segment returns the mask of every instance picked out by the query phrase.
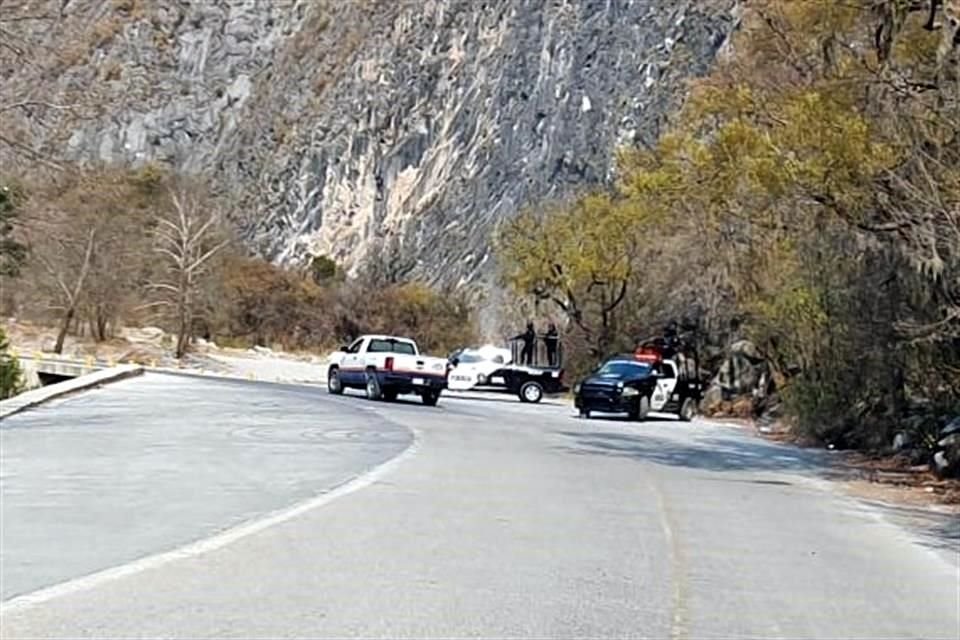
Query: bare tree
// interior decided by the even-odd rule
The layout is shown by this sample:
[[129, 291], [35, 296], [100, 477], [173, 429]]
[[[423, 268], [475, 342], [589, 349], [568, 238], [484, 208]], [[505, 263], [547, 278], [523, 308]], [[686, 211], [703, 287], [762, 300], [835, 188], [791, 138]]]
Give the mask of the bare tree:
[[127, 172], [119, 171], [91, 171], [82, 173], [59, 174], [34, 190], [25, 206], [24, 235], [30, 248], [30, 261], [24, 277], [25, 284], [34, 289], [33, 299], [47, 302], [48, 308], [58, 313], [58, 333], [54, 349], [59, 354], [71, 327], [86, 317], [97, 340], [107, 338], [107, 325], [118, 319], [130, 298], [138, 294], [137, 283], [142, 281], [144, 260], [145, 222], [152, 199]]
[[60, 316], [54, 352], [58, 354], [62, 353], [66, 336], [74, 320], [85, 290], [101, 231], [100, 225], [90, 226], [80, 234], [62, 233], [62, 229], [52, 227], [56, 225], [46, 225], [42, 239], [31, 244], [31, 253], [44, 274], [54, 284], [54, 308], [60, 310]]
[[199, 186], [180, 181], [170, 187], [169, 193], [170, 203], [169, 209], [159, 214], [156, 219], [154, 251], [159, 255], [162, 265], [160, 279], [150, 284], [150, 288], [161, 298], [152, 304], [173, 310], [177, 330], [176, 357], [182, 359], [188, 348], [199, 301], [199, 288], [214, 256], [230, 242], [222, 236], [222, 212], [212, 205]]

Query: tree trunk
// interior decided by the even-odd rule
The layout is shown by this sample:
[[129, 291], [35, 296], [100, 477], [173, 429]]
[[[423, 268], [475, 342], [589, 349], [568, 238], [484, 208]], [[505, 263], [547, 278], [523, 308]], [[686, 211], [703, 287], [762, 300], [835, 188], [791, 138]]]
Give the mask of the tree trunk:
[[108, 329], [109, 321], [106, 311], [101, 307], [97, 307], [96, 324], [96, 330], [95, 337], [98, 342], [105, 342], [108, 338]]
[[187, 350], [189, 342], [189, 329], [187, 315], [186, 301], [181, 298], [178, 311], [178, 333], [175, 357], [180, 360], [185, 354]]
[[188, 348], [191, 330], [190, 321], [189, 278], [186, 273], [181, 273], [179, 286], [180, 290], [178, 296], [178, 334], [175, 357], [179, 359], [183, 358]]
[[62, 320], [54, 348], [54, 353], [60, 355], [63, 350], [65, 339], [75, 315], [75, 305], [71, 304], [68, 308]]

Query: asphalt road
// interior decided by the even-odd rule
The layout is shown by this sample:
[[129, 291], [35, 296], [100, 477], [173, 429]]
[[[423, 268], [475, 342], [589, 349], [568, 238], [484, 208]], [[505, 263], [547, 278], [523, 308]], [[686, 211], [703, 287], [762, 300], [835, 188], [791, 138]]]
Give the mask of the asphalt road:
[[[922, 530], [900, 526], [904, 518], [840, 495], [822, 476], [822, 455], [771, 445], [736, 430], [704, 423], [580, 421], [564, 406], [525, 406], [509, 401], [444, 399], [434, 410], [416, 404], [372, 404], [360, 398], [331, 398], [310, 389], [257, 387], [193, 381], [196, 403], [180, 401], [167, 411], [193, 427], [170, 427], [164, 468], [114, 460], [137, 449], [135, 445], [112, 448], [124, 427], [108, 430], [115, 411], [100, 401], [113, 393], [110, 389], [30, 415], [34, 431], [53, 431], [30, 451], [57, 450], [80, 437], [50, 420], [83, 407], [97, 417], [74, 429], [96, 433], [102, 462], [118, 485], [152, 485], [155, 474], [190, 473], [190, 448], [179, 439], [206, 438], [198, 406], [222, 426], [207, 453], [236, 448], [230, 421], [257, 422], [246, 408], [258, 396], [271, 433], [235, 465], [225, 464], [192, 479], [194, 494], [163, 483], [141, 499], [166, 510], [167, 534], [144, 542], [136, 551], [157, 553], [202, 534], [190, 513], [208, 513], [205, 522], [273, 518], [188, 548], [184, 552], [148, 557], [123, 569], [7, 601], [0, 623], [2, 637], [479, 637], [830, 638], [956, 638], [960, 633], [960, 536], [952, 521], [933, 520]], [[117, 523], [135, 524], [150, 512], [130, 493], [117, 493], [102, 506], [96, 492], [77, 502], [80, 511], [104, 516], [76, 531], [123, 541], [130, 533]], [[315, 437], [282, 437], [305, 428], [289, 426], [312, 416], [334, 431], [338, 425], [378, 444], [363, 454], [352, 453], [347, 442], [318, 448]], [[276, 517], [275, 511], [404, 449], [402, 456], [342, 491]], [[7, 507], [8, 477], [4, 477], [4, 529], [45, 500], [45, 483], [23, 484], [18, 506]], [[54, 567], [70, 555], [91, 556], [86, 544], [63, 534]], [[4, 474], [7, 470], [7, 445], [30, 431], [25, 423], [12, 428], [2, 424]], [[257, 479], [243, 497], [212, 506], [248, 474]], [[314, 477], [309, 462], [332, 456], [345, 465], [337, 475], [321, 462]], [[37, 531], [36, 549], [53, 549], [56, 533]], [[21, 550], [4, 548], [3, 579]], [[212, 405], [214, 395], [235, 413], [222, 416]], [[416, 433], [416, 444], [405, 450], [404, 428]], [[155, 439], [154, 429], [136, 426], [140, 439]], [[54, 527], [52, 517], [21, 528]]]
[[323, 390], [157, 375], [151, 375], [118, 383], [0, 421], [0, 599], [4, 600], [194, 541], [307, 499], [355, 477], [404, 451], [413, 441], [410, 430], [382, 419], [368, 407], [354, 404], [340, 406], [316, 402]]

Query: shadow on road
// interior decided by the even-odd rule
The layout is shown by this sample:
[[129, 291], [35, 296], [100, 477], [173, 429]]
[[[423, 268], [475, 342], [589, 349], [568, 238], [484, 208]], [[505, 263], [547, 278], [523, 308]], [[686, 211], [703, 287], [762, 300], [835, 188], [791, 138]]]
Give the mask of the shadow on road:
[[[561, 431], [560, 434], [573, 442], [560, 448], [565, 452], [576, 455], [596, 455], [629, 459], [661, 465], [713, 472], [785, 472], [838, 480], [848, 479], [849, 473], [830, 464], [829, 454], [819, 451], [794, 449], [757, 439], [732, 436], [691, 437], [689, 441], [640, 434], [594, 431]], [[915, 534], [917, 543], [940, 552], [949, 552], [956, 560], [960, 544], [960, 520], [952, 514], [870, 501], [861, 501], [884, 514], [886, 519]], [[731, 477], [711, 480], [779, 486], [791, 486], [791, 482], [784, 479]]]
[[537, 406], [537, 404], [548, 406], [568, 406], [561, 397], [545, 395], [543, 400], [540, 403], [534, 404], [523, 403], [515, 394], [491, 392], [487, 395], [482, 392], [475, 392], [469, 395], [462, 394], [455, 392], [445, 392], [441, 398], [451, 400], [473, 400], [483, 402], [490, 402], [507, 404], [517, 406]]
[[[631, 419], [627, 414], [591, 414], [590, 421], [609, 422], [624, 422], [637, 424], [639, 421]], [[643, 419], [643, 423], [660, 423], [658, 422], [670, 423], [685, 424], [677, 418], [664, 415], [650, 414]]]
[[751, 441], [746, 439], [718, 437], [703, 438], [689, 442], [643, 435], [610, 433], [597, 431], [587, 432], [564, 431], [560, 433], [573, 440], [573, 444], [564, 448], [567, 452], [579, 455], [599, 455], [628, 458], [670, 466], [713, 471], [826, 471], [823, 458], [812, 452], [790, 450], [780, 446], [759, 440]]

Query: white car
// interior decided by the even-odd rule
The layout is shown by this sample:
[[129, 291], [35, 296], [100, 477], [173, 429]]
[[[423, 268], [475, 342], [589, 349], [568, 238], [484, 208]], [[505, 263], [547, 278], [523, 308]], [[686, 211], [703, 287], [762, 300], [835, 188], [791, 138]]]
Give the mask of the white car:
[[415, 394], [420, 396], [424, 404], [431, 406], [436, 405], [443, 390], [447, 385], [448, 363], [446, 359], [421, 355], [415, 341], [407, 338], [382, 335], [367, 335], [359, 338], [352, 343], [331, 354], [328, 370], [328, 392], [340, 395], [348, 388], [364, 389], [369, 399], [394, 401], [399, 394]]

